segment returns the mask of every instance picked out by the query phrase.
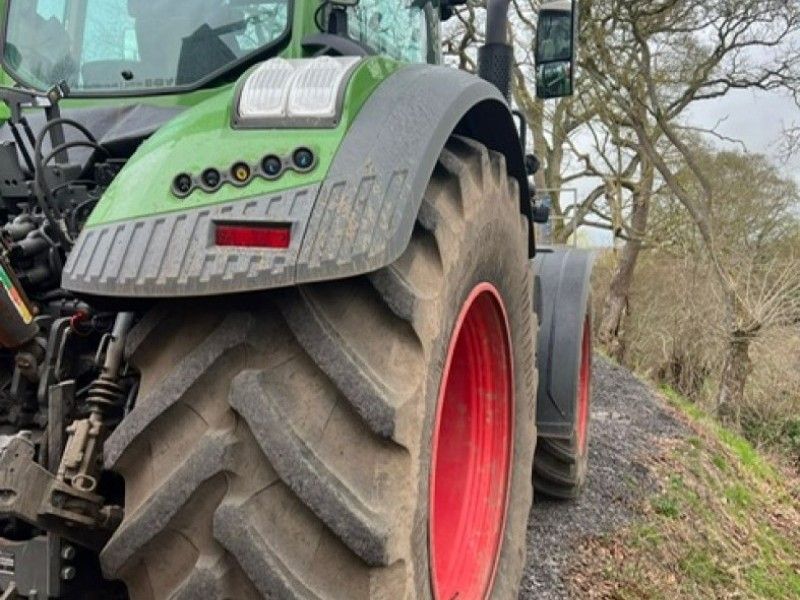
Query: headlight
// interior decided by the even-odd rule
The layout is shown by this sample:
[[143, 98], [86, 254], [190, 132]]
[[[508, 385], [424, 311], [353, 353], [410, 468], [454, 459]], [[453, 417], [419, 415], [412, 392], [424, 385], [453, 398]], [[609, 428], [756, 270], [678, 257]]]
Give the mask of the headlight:
[[236, 126], [257, 128], [332, 127], [336, 125], [341, 115], [343, 98], [350, 76], [361, 59], [357, 57], [320, 57], [313, 59], [272, 59], [264, 63], [249, 75], [240, 89], [236, 102]]

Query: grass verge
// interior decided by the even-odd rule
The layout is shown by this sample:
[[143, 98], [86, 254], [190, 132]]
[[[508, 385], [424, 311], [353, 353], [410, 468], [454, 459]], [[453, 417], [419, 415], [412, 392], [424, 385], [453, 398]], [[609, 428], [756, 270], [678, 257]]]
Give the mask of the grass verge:
[[800, 598], [800, 485], [793, 477], [778, 470], [745, 440], [724, 427], [673, 391], [665, 388], [662, 395], [694, 433], [687, 438], [670, 440], [644, 460], [658, 483], [656, 492], [643, 500], [637, 510], [642, 514], [635, 525], [606, 537], [588, 540], [580, 549], [569, 577], [574, 596], [579, 598], [668, 599], [761, 598], [795, 600]]

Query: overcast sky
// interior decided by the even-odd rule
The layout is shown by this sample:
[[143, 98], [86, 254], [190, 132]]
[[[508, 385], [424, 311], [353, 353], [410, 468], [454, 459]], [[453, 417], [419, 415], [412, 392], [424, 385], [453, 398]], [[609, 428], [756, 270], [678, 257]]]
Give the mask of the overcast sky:
[[746, 144], [748, 151], [766, 154], [771, 157], [786, 174], [800, 180], [800, 157], [788, 163], [783, 163], [777, 153], [784, 127], [790, 126], [794, 123], [800, 124], [800, 110], [788, 96], [775, 92], [736, 91], [721, 99], [699, 104], [689, 113], [689, 119], [693, 125], [709, 127], [722, 118], [726, 119], [718, 128], [719, 132], [729, 137], [740, 139]]
[[[687, 122], [692, 125], [704, 128], [711, 128], [718, 122], [717, 132], [722, 135], [742, 141], [749, 152], [764, 154], [770, 157], [778, 168], [788, 177], [794, 177], [800, 184], [800, 155], [785, 163], [778, 154], [784, 128], [795, 124], [800, 125], [800, 110], [789, 96], [775, 92], [735, 91], [722, 98], [698, 104], [688, 113]], [[613, 238], [609, 232], [585, 227], [584, 232], [595, 246], [609, 246]], [[587, 194], [597, 182], [589, 179], [575, 183], [581, 194]], [[709, 137], [711, 142], [721, 147], [742, 150], [741, 144], [729, 144]]]

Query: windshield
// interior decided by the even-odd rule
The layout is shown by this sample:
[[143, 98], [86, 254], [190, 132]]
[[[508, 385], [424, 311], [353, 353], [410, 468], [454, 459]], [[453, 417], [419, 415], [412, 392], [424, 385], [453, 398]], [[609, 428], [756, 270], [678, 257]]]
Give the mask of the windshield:
[[381, 54], [390, 56], [400, 60], [417, 63], [426, 62], [429, 58], [430, 40], [436, 39], [435, 28], [438, 28], [438, 8], [435, 12], [431, 3], [418, 0], [361, 0], [357, 6], [350, 9], [350, 17], [348, 21], [350, 36]]
[[289, 26], [290, 0], [67, 0], [9, 0], [8, 18], [3, 52], [4, 64], [23, 84], [45, 90], [61, 81], [67, 81], [72, 91], [80, 93], [113, 92], [153, 92], [195, 84], [223, 68], [281, 39]]

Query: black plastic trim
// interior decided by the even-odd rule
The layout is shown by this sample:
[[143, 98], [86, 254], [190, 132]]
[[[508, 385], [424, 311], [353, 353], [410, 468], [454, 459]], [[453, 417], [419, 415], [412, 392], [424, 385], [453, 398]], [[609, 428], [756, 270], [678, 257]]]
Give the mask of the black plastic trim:
[[[174, 177], [171, 189], [172, 194], [181, 199], [185, 199], [198, 189], [213, 194], [226, 184], [230, 184], [236, 187], [244, 187], [258, 177], [271, 181], [279, 180], [287, 171], [293, 171], [300, 174], [305, 174], [313, 171], [319, 164], [318, 154], [311, 148], [304, 146], [300, 146], [287, 155], [282, 156], [275, 154], [266, 155], [256, 163], [250, 163], [244, 160], [235, 162], [228, 168], [222, 169], [215, 166], [211, 166], [196, 174], [181, 172]], [[313, 154], [314, 160], [310, 167], [303, 169], [297, 166], [294, 161], [294, 155], [301, 150], [308, 150]], [[282, 164], [281, 171], [274, 176], [267, 175], [262, 166], [265, 159], [272, 156], [278, 158]], [[220, 175], [220, 184], [213, 187], [206, 185], [203, 179], [203, 174], [210, 170], [217, 170]], [[244, 182], [237, 180], [233, 174], [233, 170], [239, 165], [246, 165], [250, 170], [250, 177]], [[187, 174], [192, 179], [192, 185], [188, 192], [183, 193], [177, 187], [177, 178]]]

